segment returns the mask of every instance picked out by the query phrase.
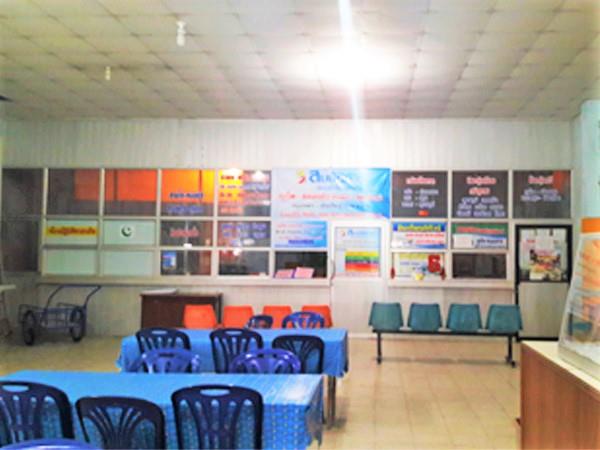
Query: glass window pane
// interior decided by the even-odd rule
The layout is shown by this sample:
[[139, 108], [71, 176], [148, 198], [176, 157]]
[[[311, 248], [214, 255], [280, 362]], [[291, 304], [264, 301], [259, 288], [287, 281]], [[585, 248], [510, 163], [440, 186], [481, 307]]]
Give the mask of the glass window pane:
[[4, 269], [7, 271], [30, 271], [34, 272], [38, 271], [38, 251], [39, 229], [39, 222], [34, 220], [12, 220], [8, 221], [2, 221], [2, 240]]
[[493, 254], [483, 253], [479, 254], [471, 253], [453, 253], [453, 278], [481, 278], [502, 279], [506, 278], [506, 254]]
[[104, 225], [103, 243], [107, 245], [142, 245], [151, 246], [155, 244], [155, 237], [156, 225], [154, 220], [105, 220]]
[[219, 275], [266, 275], [268, 272], [268, 262], [269, 254], [265, 251], [250, 251], [228, 250], [219, 252]]
[[244, 171], [237, 169], [219, 170], [219, 207], [218, 211], [219, 215], [228, 216], [270, 216], [271, 189], [271, 175], [269, 171]]
[[161, 275], [210, 275], [211, 263], [211, 251], [185, 251], [165, 250], [161, 252]]
[[161, 214], [167, 216], [209, 216], [213, 215], [214, 192], [214, 171], [210, 170], [162, 170], [161, 208]]
[[45, 237], [45, 244], [62, 245], [93, 245], [97, 243], [98, 239], [98, 220], [55, 220], [53, 219], [46, 222]]
[[96, 250], [88, 249], [45, 249], [45, 273], [56, 275], [96, 275]]
[[97, 215], [99, 208], [99, 189], [100, 171], [96, 169], [49, 169], [48, 176], [48, 199], [47, 210], [48, 214], [82, 214]]
[[153, 272], [154, 252], [150, 251], [104, 251], [102, 254], [102, 265], [104, 275], [117, 276], [152, 276]]
[[161, 221], [161, 245], [166, 246], [180, 246], [185, 244], [189, 244], [195, 246], [208, 246], [212, 245], [212, 233], [213, 221], [183, 221]]
[[219, 221], [218, 226], [218, 245], [224, 247], [266, 247], [270, 246], [270, 222], [266, 221]]
[[26, 215], [39, 215], [41, 211], [42, 187], [42, 169], [4, 169], [2, 173], [2, 209], [3, 217]]
[[[327, 270], [327, 252], [276, 252], [275, 263], [275, 278], [297, 278], [295, 271], [298, 267], [303, 268], [308, 268], [313, 269], [312, 278], [325, 278]], [[310, 271], [300, 271], [300, 273], [310, 273]]]
[[154, 170], [140, 170], [108, 169], [105, 173], [105, 205], [104, 209], [106, 215], [121, 215], [148, 216], [155, 215], [156, 208], [157, 186], [157, 172]]

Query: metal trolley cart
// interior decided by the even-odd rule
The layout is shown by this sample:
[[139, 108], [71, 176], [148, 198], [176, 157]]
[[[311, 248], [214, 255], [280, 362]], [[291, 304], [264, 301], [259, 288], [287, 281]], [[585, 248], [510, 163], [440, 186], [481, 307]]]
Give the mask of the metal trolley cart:
[[[20, 306], [18, 315], [21, 326], [23, 340], [26, 345], [33, 345], [38, 334], [43, 330], [66, 332], [68, 331], [74, 342], [78, 342], [85, 336], [87, 316], [87, 307], [90, 300], [102, 287], [98, 285], [65, 284], [59, 286], [50, 293], [44, 307], [24, 304]], [[62, 291], [73, 288], [86, 289], [91, 289], [85, 297], [83, 304], [79, 304], [59, 302], [52, 306], [53, 299]]]

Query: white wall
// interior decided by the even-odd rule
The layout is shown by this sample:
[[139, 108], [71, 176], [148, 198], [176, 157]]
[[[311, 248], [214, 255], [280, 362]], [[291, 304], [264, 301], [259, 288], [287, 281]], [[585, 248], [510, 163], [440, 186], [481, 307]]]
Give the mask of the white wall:
[[118, 121], [96, 120], [56, 122], [8, 122], [5, 162], [7, 166], [38, 166], [185, 167], [189, 166], [209, 168], [227, 167], [258, 168], [319, 166], [324, 167], [364, 166], [403, 169], [435, 168], [444, 169], [521, 169], [545, 167], [570, 167], [572, 162], [570, 122], [549, 121], [503, 121], [465, 119], [461, 120], [380, 120], [363, 122], [363, 133], [358, 133], [352, 121], [211, 121], [189, 120], [126, 120]]
[[[11, 121], [7, 123], [4, 165], [19, 167], [160, 167], [245, 168], [268, 169], [276, 167], [341, 167], [345, 166], [389, 167], [393, 169], [515, 169], [571, 168], [573, 164], [572, 124], [568, 122], [546, 121], [509, 121], [467, 119], [451, 120], [365, 121], [359, 131], [352, 121], [212, 121], [190, 120], [98, 120], [51, 122], [31, 122]], [[90, 312], [90, 332], [95, 333], [120, 335], [134, 332], [139, 326], [139, 292], [143, 287], [106, 287], [92, 304]], [[263, 304], [285, 302], [297, 308], [304, 303], [328, 303], [329, 289], [325, 287], [278, 287], [234, 286], [224, 285], [207, 287], [197, 286], [198, 290], [224, 291], [226, 304], [251, 303], [258, 310]], [[438, 301], [446, 308], [448, 301], [512, 302], [512, 292], [462, 289], [408, 289], [390, 287], [390, 300], [415, 301]], [[367, 316], [353, 327], [355, 331], [366, 331]], [[39, 299], [44, 298], [45, 288], [38, 292]]]

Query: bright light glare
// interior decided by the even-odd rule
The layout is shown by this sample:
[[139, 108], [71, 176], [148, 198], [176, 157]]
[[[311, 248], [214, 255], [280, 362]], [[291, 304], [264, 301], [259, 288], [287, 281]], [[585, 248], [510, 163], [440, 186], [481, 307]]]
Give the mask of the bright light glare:
[[363, 84], [375, 84], [389, 80], [393, 77], [393, 67], [390, 63], [389, 59], [375, 51], [364, 48], [346, 48], [324, 52], [318, 55], [317, 68], [320, 78], [324, 81], [339, 85], [351, 89], [356, 89], [361, 88]]

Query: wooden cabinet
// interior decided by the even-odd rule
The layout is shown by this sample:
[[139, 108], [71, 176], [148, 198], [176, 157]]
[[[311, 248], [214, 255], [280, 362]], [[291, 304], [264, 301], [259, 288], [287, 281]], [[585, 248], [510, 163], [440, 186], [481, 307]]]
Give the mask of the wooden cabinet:
[[522, 344], [521, 357], [521, 443], [522, 449], [585, 449], [600, 448], [600, 382], [559, 358], [558, 353], [558, 344], [554, 342], [531, 342]]
[[141, 320], [141, 328], [154, 327], [183, 327], [183, 312], [186, 304], [193, 304], [197, 305], [206, 304], [212, 305], [215, 310], [218, 322], [221, 322], [222, 306], [222, 293], [204, 293], [182, 292], [177, 291], [172, 293], [159, 293], [145, 292], [141, 294], [142, 307]]

